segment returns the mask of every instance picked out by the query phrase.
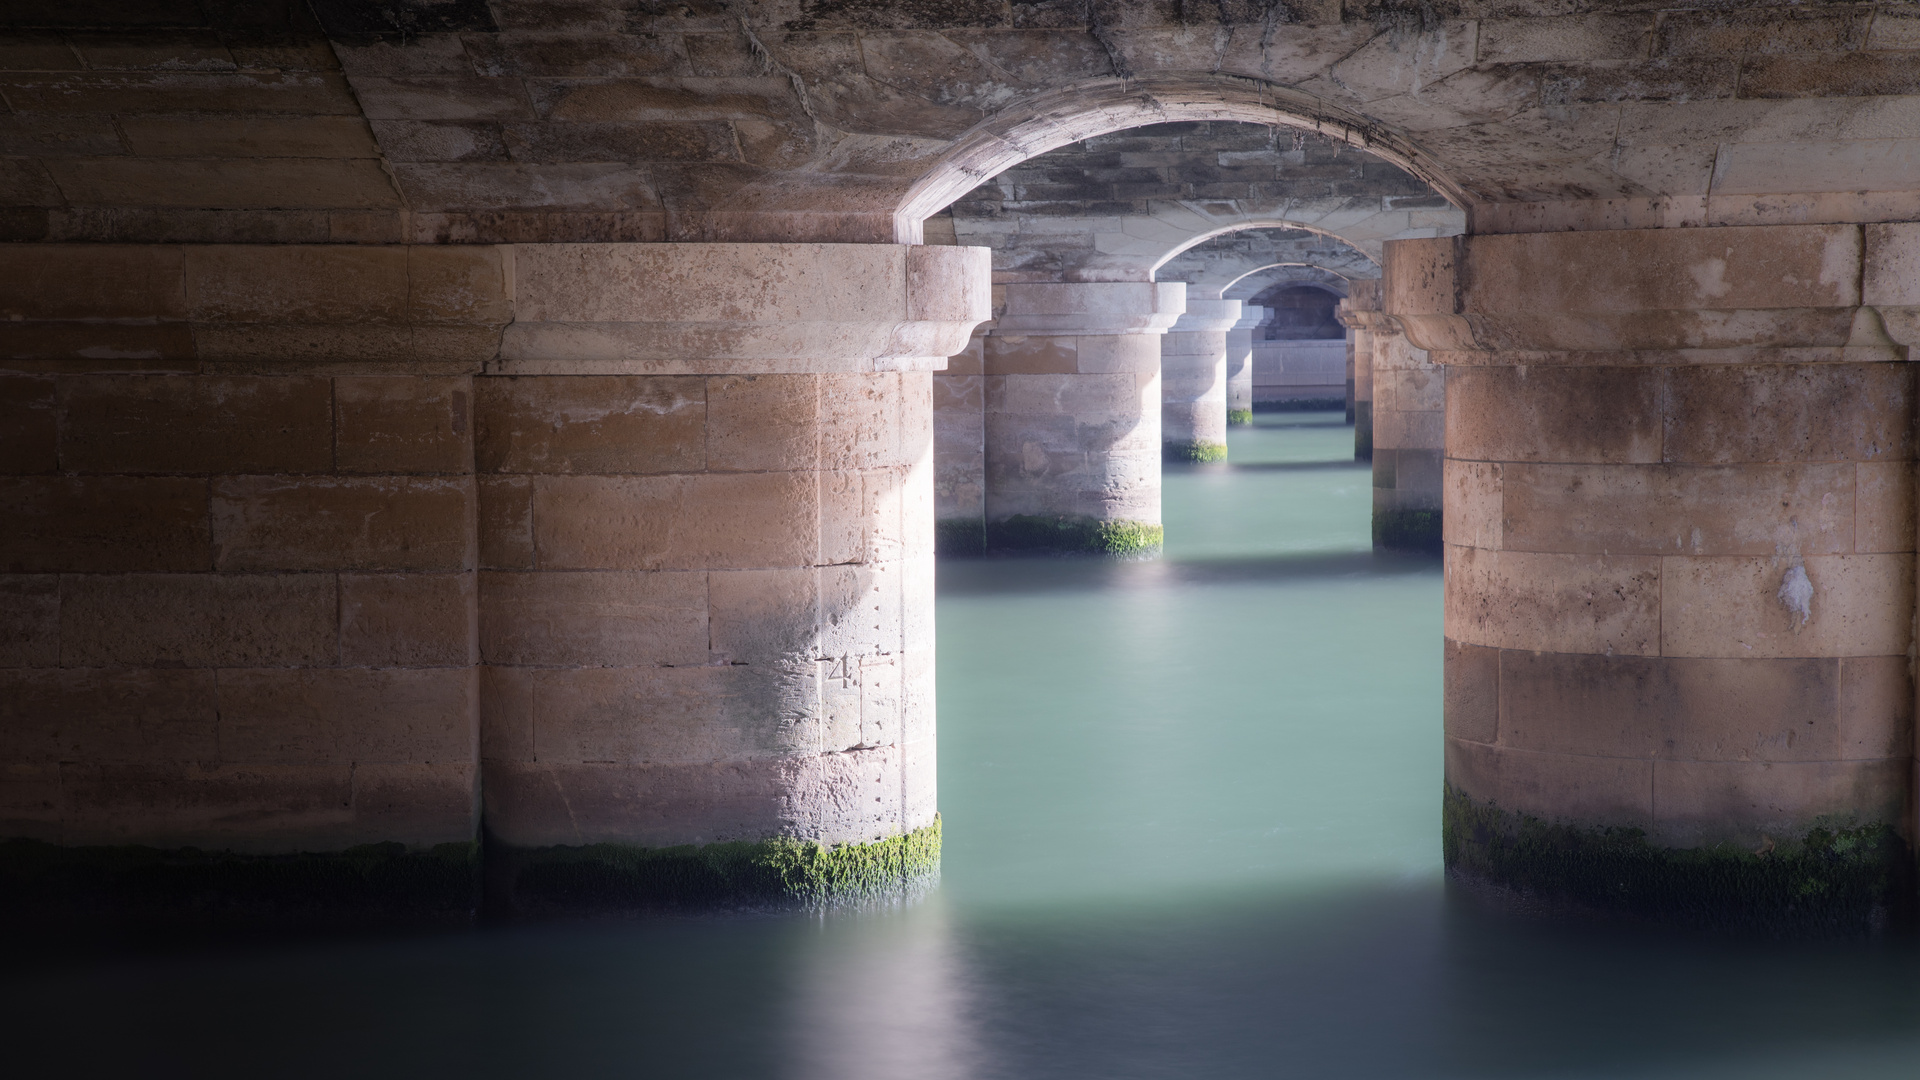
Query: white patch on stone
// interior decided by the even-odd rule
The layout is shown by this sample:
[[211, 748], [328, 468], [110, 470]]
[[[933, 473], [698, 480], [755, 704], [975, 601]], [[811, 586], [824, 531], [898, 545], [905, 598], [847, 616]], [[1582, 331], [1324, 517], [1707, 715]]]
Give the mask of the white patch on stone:
[[1811, 602], [1814, 592], [1813, 586], [1803, 566], [1794, 566], [1784, 574], [1777, 596], [1783, 604], [1797, 619], [1795, 632], [1811, 618]]
[[1690, 267], [1689, 271], [1701, 296], [1707, 298], [1716, 298], [1726, 295], [1731, 288], [1724, 278], [1727, 266], [1726, 260], [1719, 258], [1708, 258], [1701, 263]]

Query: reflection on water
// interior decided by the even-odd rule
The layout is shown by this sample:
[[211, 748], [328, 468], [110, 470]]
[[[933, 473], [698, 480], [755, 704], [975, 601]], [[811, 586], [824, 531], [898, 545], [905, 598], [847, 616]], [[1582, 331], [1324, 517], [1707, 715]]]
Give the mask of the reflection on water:
[[1308, 415], [1233, 434], [1234, 464], [1168, 474], [1168, 558], [1161, 562], [985, 561], [941, 568], [941, 777], [947, 844], [941, 892], [913, 909], [814, 917], [682, 919], [283, 946], [20, 966], [0, 982], [0, 1033], [16, 1075], [236, 1077], [664, 1077], [889, 1080], [893, 1078], [1902, 1077], [1920, 1076], [1920, 951], [1907, 943], [1795, 945], [1708, 940], [1646, 931], [1514, 923], [1447, 896], [1438, 863], [1439, 570], [1431, 561], [1374, 558], [1367, 550], [1368, 472], [1344, 463], [1351, 429]]

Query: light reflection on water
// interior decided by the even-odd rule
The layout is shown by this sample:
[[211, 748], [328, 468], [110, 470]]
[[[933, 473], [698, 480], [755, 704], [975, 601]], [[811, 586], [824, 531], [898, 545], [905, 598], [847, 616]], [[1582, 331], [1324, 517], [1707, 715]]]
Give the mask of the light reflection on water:
[[1349, 463], [1351, 430], [1320, 416], [1277, 417], [1233, 437], [1234, 465], [1168, 473], [1168, 558], [1161, 562], [988, 561], [942, 566], [940, 625], [944, 885], [930, 901], [909, 909], [815, 917], [678, 919], [297, 945], [28, 967], [0, 982], [1, 1050], [28, 1075], [213, 1076], [731, 1077], [854, 1080], [978, 1078], [1901, 1077], [1920, 1075], [1920, 953], [1907, 943], [1797, 945], [1706, 940], [1647, 931], [1515, 923], [1448, 896], [1439, 872], [1439, 576], [1431, 560], [1376, 559], [1367, 549], [1368, 472]]

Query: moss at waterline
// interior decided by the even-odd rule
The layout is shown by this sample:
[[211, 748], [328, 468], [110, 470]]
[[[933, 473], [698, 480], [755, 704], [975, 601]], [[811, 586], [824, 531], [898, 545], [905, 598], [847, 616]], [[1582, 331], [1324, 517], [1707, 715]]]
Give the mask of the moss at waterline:
[[480, 902], [480, 853], [478, 843], [450, 843], [416, 850], [399, 843], [375, 843], [333, 852], [249, 854], [188, 848], [164, 849], [134, 845], [63, 847], [40, 841], [17, 839], [0, 842], [0, 910], [12, 915], [80, 919], [110, 916], [175, 925], [339, 925], [467, 922], [475, 916]]
[[1227, 460], [1228, 447], [1222, 443], [1200, 440], [1188, 442], [1163, 442], [1163, 459], [1170, 463], [1187, 463], [1200, 464], [1217, 463]]
[[935, 552], [938, 557], [969, 557], [984, 554], [986, 547], [986, 527], [983, 519], [953, 519], [938, 521], [936, 525]]
[[1688, 849], [1662, 848], [1649, 842], [1642, 830], [1553, 824], [1474, 800], [1447, 785], [1443, 797], [1442, 851], [1450, 876], [1509, 889], [1528, 902], [1723, 930], [1785, 934], [1868, 934], [1882, 929], [1893, 919], [1907, 921], [1912, 913], [1912, 853], [1891, 825], [1820, 821], [1795, 840], [1772, 841], [1757, 852], [1728, 844]]
[[988, 548], [993, 551], [1068, 554], [1086, 554], [1116, 557], [1143, 557], [1157, 552], [1164, 543], [1164, 529], [1161, 525], [1125, 520], [1105, 520], [1068, 516], [1015, 515], [1001, 522], [988, 524]]
[[1373, 546], [1380, 549], [1436, 555], [1442, 553], [1442, 512], [1435, 510], [1387, 510], [1375, 512], [1372, 523]]
[[1253, 409], [1230, 409], [1227, 414], [1227, 422], [1229, 426], [1250, 426], [1253, 422]]
[[489, 851], [489, 906], [514, 914], [610, 913], [671, 909], [788, 909], [829, 907], [912, 898], [938, 879], [942, 828], [937, 817], [932, 824], [909, 833], [872, 842], [832, 845], [783, 839], [649, 849], [612, 843], [531, 849], [494, 848]]
[[1315, 412], [1324, 411], [1348, 411], [1348, 421], [1352, 419], [1350, 410], [1343, 399], [1314, 397], [1255, 401], [1252, 407], [1253, 413]]

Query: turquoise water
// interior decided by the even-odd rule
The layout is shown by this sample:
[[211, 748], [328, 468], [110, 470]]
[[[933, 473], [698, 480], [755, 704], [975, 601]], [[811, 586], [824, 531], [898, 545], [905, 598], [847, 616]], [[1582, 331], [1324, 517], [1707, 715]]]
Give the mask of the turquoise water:
[[1118, 565], [1053, 559], [958, 562], [940, 570], [941, 800], [947, 834], [942, 888], [911, 909], [806, 917], [671, 919], [389, 939], [350, 939], [18, 964], [0, 980], [0, 1034], [14, 1075], [149, 1077], [574, 1077], [868, 1080], [1079, 1078], [1904, 1078], [1920, 1075], [1920, 954], [1907, 943], [1796, 944], [1718, 940], [1625, 929], [1533, 924], [1481, 912], [1443, 886], [1438, 851], [1440, 646], [1438, 566], [1429, 560], [1375, 558], [1368, 549], [1368, 471], [1350, 463], [1351, 430], [1327, 416], [1261, 416], [1262, 427], [1232, 434], [1232, 464], [1168, 472], [1166, 559]]

